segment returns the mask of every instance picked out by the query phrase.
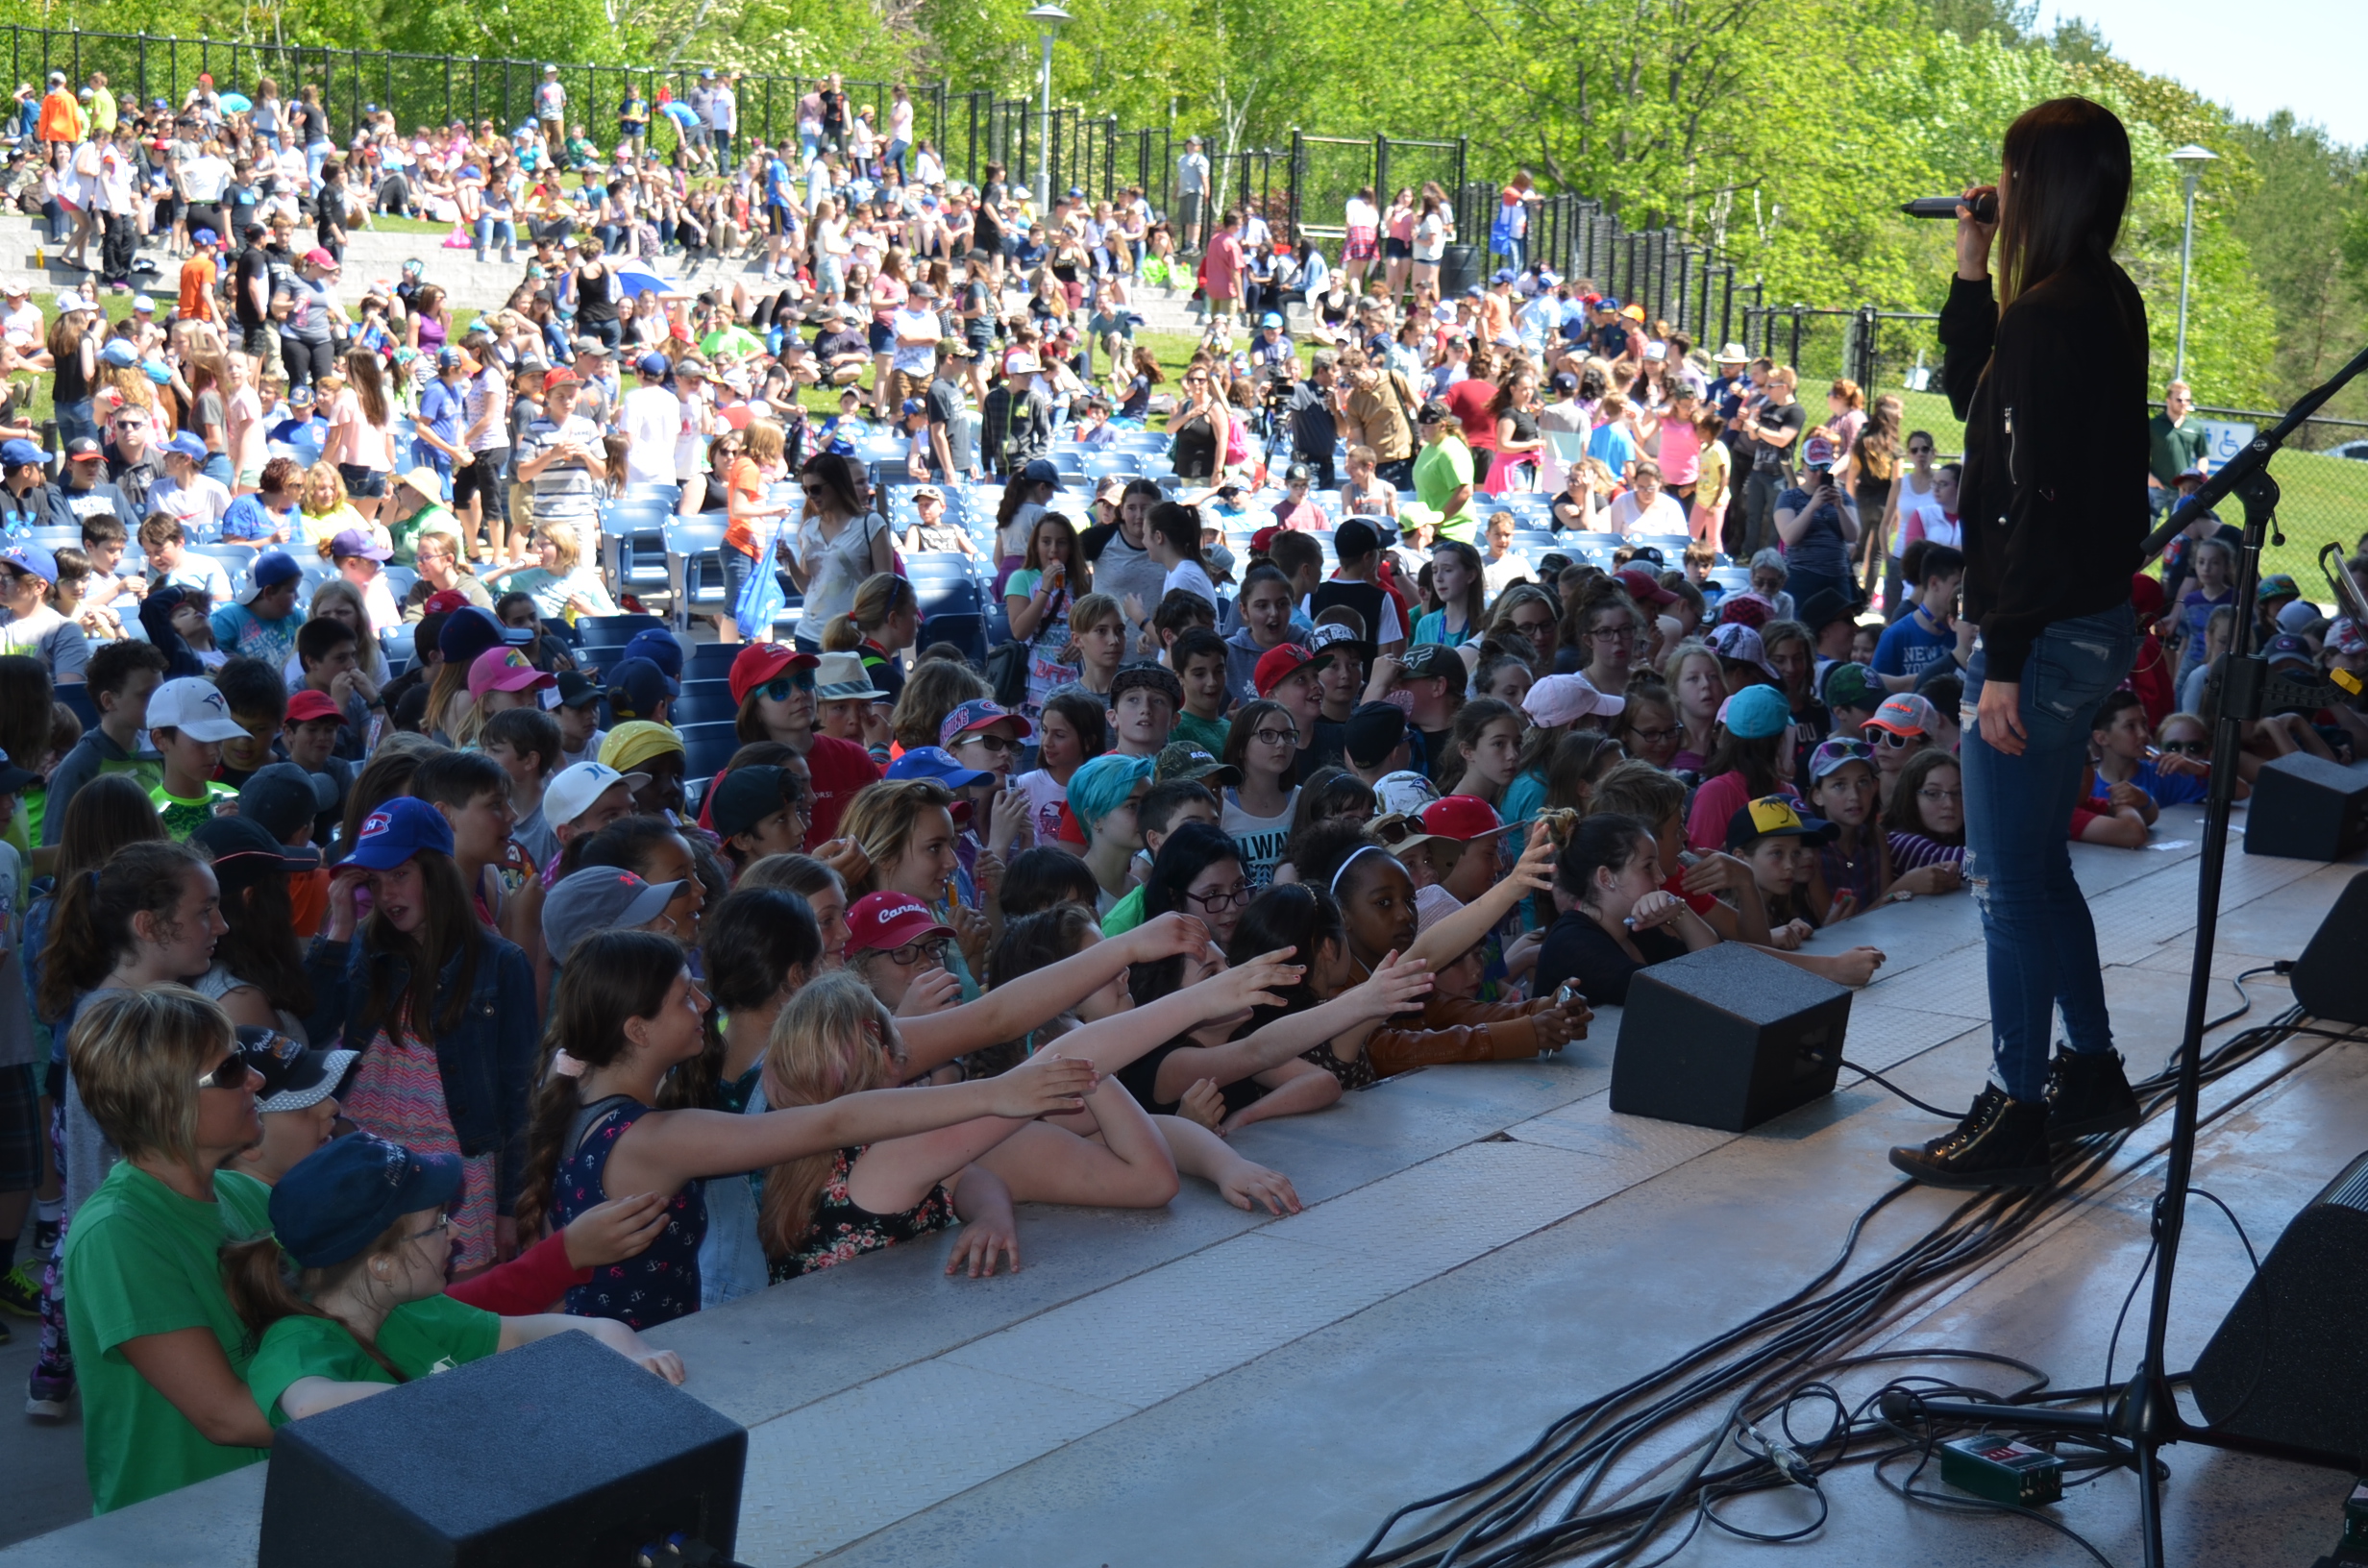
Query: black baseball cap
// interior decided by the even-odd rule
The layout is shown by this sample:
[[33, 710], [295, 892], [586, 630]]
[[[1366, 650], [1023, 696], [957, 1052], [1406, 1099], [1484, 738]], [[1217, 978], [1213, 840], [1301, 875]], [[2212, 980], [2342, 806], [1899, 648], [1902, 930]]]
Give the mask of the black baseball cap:
[[[326, 774], [315, 774], [292, 762], [275, 762], [256, 771], [239, 790], [237, 817], [210, 819], [192, 837], [233, 822], [252, 825], [275, 844], [284, 847], [295, 835], [336, 803], [336, 782]], [[217, 856], [231, 852], [227, 846], [214, 846]], [[236, 837], [234, 830], [224, 828], [226, 837]]]
[[752, 765], [730, 772], [716, 785], [710, 805], [710, 820], [716, 832], [727, 840], [752, 829], [760, 821], [782, 808], [788, 800], [785, 771], [776, 766]]
[[1366, 769], [1379, 766], [1405, 738], [1409, 720], [1403, 710], [1388, 701], [1375, 700], [1363, 703], [1354, 710], [1344, 725], [1344, 751], [1350, 761]]
[[576, 670], [558, 673], [556, 689], [559, 707], [580, 707], [599, 702], [605, 694], [604, 687], [591, 675]]

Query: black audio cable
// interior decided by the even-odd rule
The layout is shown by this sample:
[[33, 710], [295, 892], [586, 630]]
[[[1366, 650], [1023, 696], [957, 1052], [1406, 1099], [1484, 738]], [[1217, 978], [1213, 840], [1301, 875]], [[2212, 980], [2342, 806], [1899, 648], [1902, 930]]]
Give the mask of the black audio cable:
[[[1862, 1402], [1813, 1441], [1796, 1439], [1788, 1425], [1792, 1405], [1807, 1397], [1842, 1409], [1830, 1381], [1838, 1371], [1887, 1359], [1930, 1362], [1957, 1357], [2016, 1366], [2035, 1380], [2015, 1397], [1949, 1389], [1985, 1403], [2033, 1403], [2032, 1433], [2047, 1435], [2045, 1404], [2094, 1398], [2103, 1388], [2046, 1394], [2044, 1374], [2005, 1358], [1963, 1350], [1921, 1349], [1874, 1358], [1838, 1356], [1911, 1297], [2000, 1254], [2111, 1165], [2130, 1134], [2087, 1139], [2043, 1188], [1975, 1193], [1889, 1259], [1843, 1280], [1868, 1226], [1909, 1185], [1889, 1188], [1853, 1220], [1836, 1258], [1791, 1295], [1641, 1377], [1586, 1403], [1550, 1424], [1528, 1448], [1474, 1480], [1394, 1510], [1349, 1560], [1349, 1568], [1514, 1568], [1578, 1560], [1596, 1565], [1664, 1561], [1705, 1525], [1741, 1536], [1716, 1511], [1719, 1501], [1752, 1491], [1807, 1484], [1835, 1464], [1869, 1462], [1884, 1484], [1912, 1502], [1934, 1507], [1914, 1484], [1941, 1433], [1911, 1434], [1880, 1418], [1878, 1403]], [[1689, 1447], [1677, 1479], [1608, 1505], [1592, 1505], [1616, 1484], [1615, 1468], [1650, 1438], [1724, 1405], [1716, 1427]], [[2304, 1026], [2297, 1009], [2207, 1049], [2201, 1068], [2208, 1081], [2226, 1076], [2288, 1039], [2330, 1033]], [[2176, 1094], [2176, 1078], [2167, 1070], [2134, 1085], [2145, 1118], [2158, 1115]], [[2127, 1448], [2107, 1444], [2083, 1465], [2089, 1479], [2130, 1461]], [[1801, 1540], [1820, 1528], [1826, 1504], [1819, 1490], [1815, 1525], [1761, 1534]], [[1645, 1560], [1638, 1556], [1683, 1521], [1677, 1544]], [[1916, 1468], [1896, 1483], [1882, 1467], [1920, 1455]], [[1976, 1501], [1931, 1493], [1953, 1506]]]

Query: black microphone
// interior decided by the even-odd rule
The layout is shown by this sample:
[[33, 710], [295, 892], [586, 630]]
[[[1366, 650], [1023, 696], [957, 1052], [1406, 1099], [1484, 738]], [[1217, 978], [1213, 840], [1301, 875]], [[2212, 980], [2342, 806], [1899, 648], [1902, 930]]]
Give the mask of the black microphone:
[[1916, 199], [1901, 204], [1899, 209], [1904, 215], [1921, 219], [1955, 220], [1960, 205], [1969, 205], [1977, 221], [1993, 225], [1997, 220], [1995, 193], [1986, 191], [1968, 203], [1961, 195]]

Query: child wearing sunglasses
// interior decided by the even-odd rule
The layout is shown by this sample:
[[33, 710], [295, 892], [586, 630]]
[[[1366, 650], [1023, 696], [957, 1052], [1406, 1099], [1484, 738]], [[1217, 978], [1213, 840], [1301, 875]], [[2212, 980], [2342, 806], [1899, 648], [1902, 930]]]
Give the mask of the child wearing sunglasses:
[[1896, 797], [1899, 777], [1908, 762], [1918, 753], [1933, 748], [1933, 739], [1938, 727], [1937, 716], [1929, 699], [1913, 693], [1900, 693], [1886, 698], [1861, 728], [1864, 742], [1870, 747], [1877, 770], [1881, 799], [1887, 810]]

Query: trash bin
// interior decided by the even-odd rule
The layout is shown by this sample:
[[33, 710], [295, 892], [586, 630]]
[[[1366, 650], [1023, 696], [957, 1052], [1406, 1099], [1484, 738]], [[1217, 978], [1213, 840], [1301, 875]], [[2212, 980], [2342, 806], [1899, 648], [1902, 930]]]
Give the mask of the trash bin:
[[1443, 300], [1451, 300], [1479, 283], [1481, 257], [1478, 248], [1468, 244], [1452, 244], [1445, 247], [1443, 255], [1440, 277], [1440, 295]]

